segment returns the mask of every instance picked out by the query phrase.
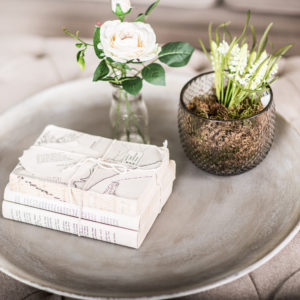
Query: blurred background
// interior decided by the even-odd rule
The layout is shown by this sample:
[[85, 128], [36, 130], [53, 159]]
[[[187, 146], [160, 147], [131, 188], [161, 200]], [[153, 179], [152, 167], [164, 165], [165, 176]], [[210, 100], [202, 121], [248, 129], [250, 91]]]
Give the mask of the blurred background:
[[[272, 41], [276, 47], [293, 42], [295, 47], [288, 54], [293, 55], [299, 53], [300, 47], [300, 0], [187, 0], [161, 0], [159, 5], [151, 16], [149, 21], [155, 29], [160, 42], [175, 40], [185, 40], [196, 46], [199, 37], [207, 41], [207, 24], [212, 21], [217, 25], [228, 20], [232, 21], [231, 28], [232, 32], [238, 34], [241, 30], [246, 18], [246, 13], [249, 8], [252, 13], [251, 21], [254, 25], [258, 33], [262, 33], [268, 24], [273, 21], [274, 25], [270, 35]], [[79, 29], [82, 36], [91, 37], [93, 30], [93, 25], [98, 21], [103, 22], [114, 17], [111, 11], [110, 0], [1, 0], [0, 15], [0, 33], [11, 35], [36, 35], [46, 37], [64, 36], [60, 28], [65, 26], [75, 31]], [[143, 12], [153, 0], [132, 0], [133, 9], [132, 19], [140, 12]]]
[[[81, 37], [88, 38], [92, 37], [94, 25], [97, 21], [103, 22], [109, 19], [116, 19], [111, 11], [110, 0], [0, 0], [0, 55], [1, 59], [0, 70], [0, 92], [2, 99], [0, 106], [1, 112], [36, 92], [53, 85], [80, 77], [86, 77], [91, 75], [97, 64], [96, 58], [92, 52], [87, 57], [87, 70], [82, 73], [75, 62], [76, 49], [74, 45], [74, 41], [62, 32], [62, 27], [66, 27], [74, 32], [79, 29]], [[206, 44], [208, 39], [207, 29], [210, 21], [219, 24], [229, 20], [231, 21], [230, 31], [234, 34], [239, 34], [245, 22], [247, 10], [250, 9], [252, 13], [251, 22], [255, 27], [258, 35], [261, 35], [268, 24], [274, 22], [270, 35], [270, 39], [277, 48], [292, 42], [295, 46], [288, 52], [288, 56], [294, 56], [300, 54], [300, 0], [294, 0], [172, 0], [161, 0], [157, 8], [153, 11], [148, 20], [154, 28], [160, 43], [179, 40], [187, 41], [199, 48], [198, 38], [202, 38]], [[147, 8], [155, 0], [131, 0], [133, 7], [132, 18]]]

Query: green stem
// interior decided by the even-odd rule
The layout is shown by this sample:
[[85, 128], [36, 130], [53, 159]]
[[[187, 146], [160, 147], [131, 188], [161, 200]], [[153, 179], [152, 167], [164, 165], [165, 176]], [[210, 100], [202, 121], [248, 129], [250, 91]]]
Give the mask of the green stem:
[[228, 105], [228, 99], [231, 89], [232, 81], [229, 79], [228, 81], [226, 90], [224, 103], [227, 108]]
[[135, 116], [133, 112], [131, 112], [133, 122], [134, 122], [136, 128], [138, 133], [141, 137], [143, 141], [144, 144], [147, 144], [147, 141], [144, 135], [139, 126]]
[[121, 113], [120, 109], [121, 105], [121, 91], [119, 91], [118, 95], [117, 110], [117, 117], [118, 115], [117, 120], [117, 125], [115, 126], [119, 127], [120, 125], [121, 117]]
[[235, 103], [237, 92], [236, 86], [233, 86], [232, 91], [232, 93], [230, 101], [228, 105], [228, 109], [229, 108], [235, 104]]
[[121, 83], [115, 71], [114, 65], [113, 67], [112, 65], [107, 58], [107, 57], [104, 58], [107, 65], [108, 64], [111, 68], [114, 76], [115, 82], [113, 82], [120, 85]]
[[129, 128], [130, 114], [130, 106], [128, 98], [127, 92], [123, 90], [125, 95], [126, 108], [127, 116], [125, 123], [126, 123], [126, 129], [127, 141], [130, 141], [130, 132]]
[[224, 98], [224, 77], [222, 73], [221, 86], [221, 102], [224, 106], [225, 105]]
[[[145, 66], [143, 62], [142, 65], [144, 67], [139, 70], [137, 72], [134, 76], [135, 77], [137, 77], [142, 71]], [[152, 63], [156, 62], [158, 60], [158, 56], [156, 59], [151, 62]]]
[[[130, 141], [130, 133], [129, 129], [130, 121], [131, 119], [133, 121], [134, 125], [136, 128], [138, 133], [142, 139], [144, 144], [148, 143], [147, 142], [145, 137], [142, 131], [139, 126], [135, 115], [131, 110], [130, 104], [128, 98], [127, 92], [125, 91], [124, 90], [125, 94], [126, 107], [127, 117], [128, 115], [126, 122], [127, 120], [126, 128], [127, 136], [127, 140]], [[129, 135], [128, 133], [129, 130]]]
[[118, 99], [117, 104], [117, 110], [116, 108], [117, 113], [117, 117], [113, 125], [113, 128], [115, 132], [115, 135], [119, 130], [121, 119], [121, 113], [120, 109], [122, 97], [121, 94], [121, 90], [118, 90], [117, 93], [118, 93], [117, 98]]
[[76, 35], [72, 34], [68, 29], [64, 28], [63, 29], [64, 33], [65, 33], [70, 36], [76, 39], [80, 42], [86, 46], [84, 47], [91, 46], [95, 46], [92, 44], [87, 43], [82, 40]]
[[253, 105], [254, 101], [255, 94], [253, 93], [251, 97], [251, 101], [250, 99], [251, 102], [251, 105]]

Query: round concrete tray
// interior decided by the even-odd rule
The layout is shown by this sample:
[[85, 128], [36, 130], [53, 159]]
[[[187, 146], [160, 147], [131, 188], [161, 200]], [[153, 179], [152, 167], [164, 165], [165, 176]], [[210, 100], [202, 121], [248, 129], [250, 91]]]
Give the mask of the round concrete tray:
[[[277, 117], [277, 132], [273, 147], [265, 160], [256, 168], [242, 175], [231, 177], [218, 177], [204, 173], [187, 160], [179, 143], [176, 117], [180, 87], [189, 79], [185, 76], [168, 74], [168, 88], [145, 85], [144, 97], [149, 105], [152, 143], [161, 144], [167, 137], [172, 158], [177, 161], [177, 178], [172, 195], [140, 249], [136, 250], [70, 235], [15, 222], [0, 218], [0, 267], [2, 271], [14, 278], [37, 288], [68, 296], [89, 299], [96, 299], [108, 297], [121, 298], [167, 298], [191, 294], [212, 288], [233, 280], [257, 268], [281, 250], [299, 230], [300, 208], [300, 138], [294, 129], [281, 117]], [[48, 123], [109, 137], [108, 109], [111, 90], [107, 83], [92, 84], [89, 80], [80, 80], [49, 89], [33, 97], [0, 117], [1, 194], [8, 181], [8, 177], [23, 149], [29, 146]]]

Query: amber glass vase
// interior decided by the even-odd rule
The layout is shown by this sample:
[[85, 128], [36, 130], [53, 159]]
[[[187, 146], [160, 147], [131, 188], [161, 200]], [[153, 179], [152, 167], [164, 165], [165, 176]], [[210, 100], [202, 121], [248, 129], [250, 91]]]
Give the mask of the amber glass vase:
[[213, 94], [213, 86], [214, 72], [208, 72], [200, 75], [190, 80], [183, 88], [181, 92], [178, 116], [178, 125], [181, 143], [188, 158], [198, 167], [210, 173], [218, 175], [234, 175], [242, 173], [251, 169], [258, 165], [267, 155], [271, 147], [273, 141], [275, 130], [275, 109], [271, 87], [264, 95], [262, 101], [264, 105], [264, 109], [257, 114], [251, 117], [235, 120], [216, 120], [204, 118], [193, 113], [187, 108], [187, 104], [191, 101], [194, 96]]

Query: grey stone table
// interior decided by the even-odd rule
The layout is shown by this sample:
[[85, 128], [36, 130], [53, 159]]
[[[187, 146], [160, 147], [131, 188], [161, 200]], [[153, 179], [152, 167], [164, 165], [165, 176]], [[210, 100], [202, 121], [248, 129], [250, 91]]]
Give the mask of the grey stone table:
[[[88, 68], [84, 73], [80, 72], [74, 61], [76, 49], [68, 39], [62, 38], [44, 38], [37, 36], [23, 36], [14, 37], [1, 36], [2, 45], [0, 52], [3, 62], [0, 67], [0, 92], [1, 96], [0, 111], [2, 112], [37, 92], [54, 85], [81, 77], [91, 77], [98, 60], [88, 52]], [[211, 300], [220, 299], [298, 299], [300, 292], [300, 235], [298, 234], [286, 247], [268, 262], [254, 271], [230, 283], [186, 298], [190, 299], [207, 299]], [[300, 133], [300, 90], [299, 86], [300, 76], [300, 57], [293, 57], [283, 60], [280, 69], [280, 78], [273, 86], [277, 109]], [[33, 300], [40, 299], [56, 300], [66, 298], [44, 292], [23, 284], [0, 273], [0, 299], [12, 300], [25, 299]], [[171, 70], [185, 74], [188, 79], [200, 72], [207, 70], [208, 64], [204, 56], [196, 51], [188, 67]], [[177, 99], [173, 99], [173, 105], [177, 106]]]
[[[299, 199], [300, 187], [297, 183], [300, 179], [300, 139], [298, 134], [283, 118], [279, 117], [275, 142], [269, 155], [256, 169], [235, 177], [217, 177], [200, 171], [187, 160], [179, 143], [176, 121], [177, 102], [180, 88], [187, 79], [186, 75], [168, 74], [168, 88], [145, 86], [144, 95], [150, 114], [150, 135], [154, 144], [161, 144], [166, 137], [169, 142], [171, 157], [177, 161], [177, 178], [173, 194], [141, 247], [138, 251], [35, 227], [6, 220], [0, 218], [0, 270], [27, 284], [43, 290], [71, 297], [94, 299], [101, 297], [115, 297], [138, 298], [143, 297], [166, 298], [183, 296], [214, 288], [234, 280], [256, 269], [280, 251], [295, 236], [299, 229], [300, 205]], [[80, 80], [49, 89], [29, 99], [0, 117], [0, 154], [2, 158], [0, 174], [2, 191], [22, 149], [28, 147], [47, 124], [51, 123], [109, 137], [108, 112], [111, 90], [106, 83], [94, 84], [87, 80]]]

